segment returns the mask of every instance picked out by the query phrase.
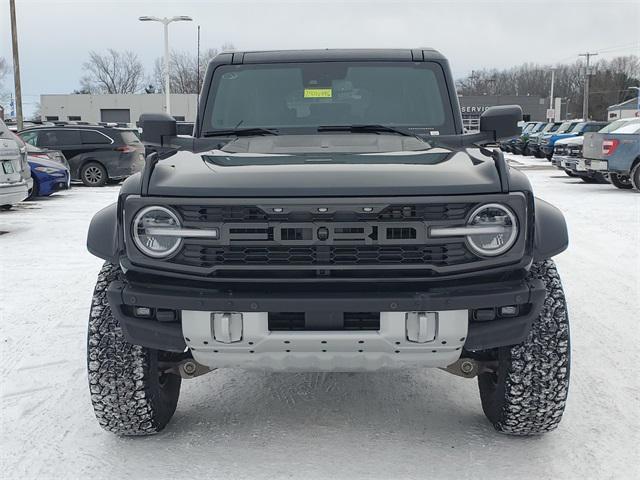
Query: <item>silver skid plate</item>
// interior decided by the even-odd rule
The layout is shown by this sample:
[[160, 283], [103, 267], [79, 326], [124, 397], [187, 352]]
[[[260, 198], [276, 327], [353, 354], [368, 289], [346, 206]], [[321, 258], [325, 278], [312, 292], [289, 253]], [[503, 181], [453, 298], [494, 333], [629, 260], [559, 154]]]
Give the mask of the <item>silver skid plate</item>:
[[420, 343], [407, 339], [415, 325], [416, 312], [381, 312], [380, 317], [380, 331], [268, 331], [268, 312], [232, 312], [242, 314], [242, 332], [240, 341], [227, 343], [215, 339], [224, 338], [215, 332], [215, 325], [219, 325], [220, 312], [198, 311], [182, 311], [182, 327], [185, 340], [196, 361], [211, 368], [235, 367], [253, 369], [283, 371], [367, 371], [411, 367], [445, 367], [458, 360], [467, 334], [468, 310], [429, 312], [436, 313], [435, 335], [420, 336]]

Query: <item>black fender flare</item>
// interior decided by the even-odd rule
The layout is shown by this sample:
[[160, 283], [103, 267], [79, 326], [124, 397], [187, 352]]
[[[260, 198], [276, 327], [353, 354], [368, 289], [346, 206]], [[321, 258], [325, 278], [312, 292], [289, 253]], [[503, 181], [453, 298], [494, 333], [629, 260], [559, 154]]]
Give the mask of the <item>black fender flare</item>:
[[87, 239], [87, 248], [90, 253], [98, 257], [118, 265], [119, 237], [118, 220], [117, 216], [118, 208], [116, 202], [98, 211], [92, 218], [89, 228]]
[[550, 258], [566, 250], [569, 242], [567, 225], [563, 214], [558, 208], [543, 200], [535, 197], [534, 202], [535, 216], [533, 261], [536, 262]]

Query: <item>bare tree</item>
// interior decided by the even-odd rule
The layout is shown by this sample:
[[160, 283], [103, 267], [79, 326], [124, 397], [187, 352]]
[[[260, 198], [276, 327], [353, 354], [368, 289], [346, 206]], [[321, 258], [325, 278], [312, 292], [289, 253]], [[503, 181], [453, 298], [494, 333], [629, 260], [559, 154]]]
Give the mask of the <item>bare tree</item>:
[[144, 68], [136, 54], [130, 51], [119, 52], [110, 48], [103, 54], [93, 51], [89, 53], [90, 59], [83, 64], [83, 69], [86, 73], [81, 80], [81, 92], [114, 94], [123, 93], [137, 93], [144, 87]]
[[4, 81], [6, 77], [7, 77], [11, 70], [9, 63], [4, 57], [0, 57], [0, 103], [4, 103], [8, 101], [10, 97], [10, 93], [4, 89]]
[[[170, 75], [170, 88], [172, 93], [185, 93], [189, 94], [198, 93], [198, 79], [203, 80], [206, 68], [210, 60], [214, 58], [219, 52], [232, 51], [235, 49], [232, 43], [228, 42], [222, 45], [221, 49], [211, 48], [201, 52], [200, 59], [200, 70], [198, 73], [198, 61], [197, 56], [186, 52], [180, 52], [172, 51], [170, 55], [169, 69]], [[158, 93], [164, 92], [164, 80], [163, 59], [159, 58], [155, 60], [154, 71], [154, 82]]]
[[[504, 70], [485, 69], [472, 72], [472, 74], [457, 81], [458, 92], [463, 95], [533, 95], [545, 97], [549, 94], [551, 75], [551, 65], [524, 64]], [[590, 106], [590, 118], [605, 119], [607, 106], [632, 98], [633, 94], [629, 87], [640, 85], [640, 59], [636, 56], [626, 56], [607, 60], [602, 60], [595, 65], [597, 73], [591, 77]], [[580, 60], [573, 63], [556, 66], [554, 96], [563, 98], [569, 112], [582, 112], [582, 105], [584, 86], [584, 65]]]

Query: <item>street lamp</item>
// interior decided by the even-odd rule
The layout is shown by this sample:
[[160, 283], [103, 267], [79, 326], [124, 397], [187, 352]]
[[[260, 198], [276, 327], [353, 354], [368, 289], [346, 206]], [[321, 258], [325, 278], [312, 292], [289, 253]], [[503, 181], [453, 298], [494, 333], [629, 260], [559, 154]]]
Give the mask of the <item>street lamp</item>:
[[167, 17], [161, 18], [150, 16], [142, 16], [138, 18], [141, 21], [153, 21], [162, 23], [164, 26], [164, 67], [165, 87], [165, 91], [166, 113], [170, 115], [170, 84], [169, 61], [170, 59], [168, 37], [168, 27], [170, 23], [180, 21], [192, 21], [192, 18], [188, 16], [176, 16], [168, 18]]

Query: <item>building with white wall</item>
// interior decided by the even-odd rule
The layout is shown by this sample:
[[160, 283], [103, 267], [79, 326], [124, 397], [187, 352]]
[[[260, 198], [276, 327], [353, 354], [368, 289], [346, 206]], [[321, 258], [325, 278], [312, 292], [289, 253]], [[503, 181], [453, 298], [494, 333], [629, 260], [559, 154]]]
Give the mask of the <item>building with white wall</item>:
[[[41, 112], [42, 120], [57, 121], [109, 122], [126, 123], [135, 125], [142, 113], [159, 113], [165, 111], [165, 94], [52, 94], [40, 96]], [[171, 113], [178, 121], [195, 122], [197, 107], [197, 94], [171, 94]]]
[[637, 98], [633, 98], [626, 101], [609, 107], [607, 108], [608, 115], [607, 119], [611, 121], [622, 118], [640, 117], [640, 100]]

